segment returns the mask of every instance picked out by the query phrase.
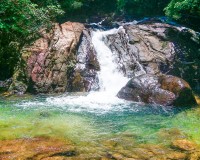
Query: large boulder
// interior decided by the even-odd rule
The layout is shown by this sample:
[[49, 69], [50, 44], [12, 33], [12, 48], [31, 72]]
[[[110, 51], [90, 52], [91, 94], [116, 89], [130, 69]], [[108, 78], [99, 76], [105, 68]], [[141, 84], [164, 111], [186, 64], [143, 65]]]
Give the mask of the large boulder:
[[[185, 28], [157, 22], [149, 23], [127, 24], [123, 25], [118, 31], [117, 33], [109, 35], [105, 38], [105, 42], [115, 55], [115, 60], [118, 65], [118, 70], [124, 73], [125, 76], [132, 78], [126, 86], [122, 88], [118, 95], [118, 97], [128, 100], [137, 101], [153, 104], [170, 105], [190, 105], [196, 104], [192, 91], [189, 85], [184, 79], [191, 83], [193, 88], [199, 88], [199, 58], [198, 60], [200, 48], [199, 42], [200, 36], [197, 32]], [[175, 76], [167, 76], [164, 74], [170, 74]]]
[[195, 105], [196, 101], [191, 89], [188, 83], [182, 79], [174, 76], [168, 75], [164, 75], [158, 76], [150, 74], [145, 74], [132, 78], [126, 85], [126, 86], [121, 89], [117, 95], [120, 98], [132, 101], [138, 102], [142, 102], [150, 104], [158, 104], [167, 106], [170, 105], [180, 106]]
[[148, 74], [155, 74], [166, 73], [180, 77], [187, 81], [192, 87], [196, 91], [200, 90], [200, 58], [199, 60], [200, 52], [200, 34], [190, 29], [184, 27], [169, 25], [171, 24], [160, 23], [153, 21], [143, 21], [139, 23], [124, 24], [122, 28], [116, 34], [108, 35], [105, 40], [105, 41], [108, 46], [116, 54], [116, 61], [119, 65], [119, 70], [123, 71], [125, 75], [131, 77], [136, 76], [147, 73]]
[[109, 35], [105, 38], [105, 42], [112, 51], [112, 52], [116, 53], [116, 61], [119, 65], [118, 69], [122, 71], [126, 76], [131, 77], [140, 75], [145, 74], [159, 74], [166, 71], [162, 68], [165, 66], [170, 67], [172, 63], [175, 56], [175, 49], [173, 44], [168, 38], [167, 40], [166, 30], [172, 26], [167, 24], [155, 23], [153, 24], [133, 24], [125, 25], [115, 34]]
[[27, 90], [32, 93], [50, 93], [55, 92], [53, 93], [65, 92], [68, 86], [69, 74], [76, 64], [76, 55], [77, 51], [76, 49], [78, 45], [84, 26], [85, 25], [78, 23], [67, 22], [62, 24], [55, 24], [53, 28], [48, 32], [45, 30], [40, 34], [43, 35], [30, 46], [25, 47], [22, 51], [22, 62], [20, 62], [20, 66], [16, 69], [13, 80], [13, 82], [10, 88], [11, 91], [16, 90], [14, 91], [22, 90], [22, 92], [26, 92]]
[[192, 91], [192, 90], [189, 84], [184, 80], [180, 78], [174, 76], [168, 75], [163, 75], [159, 77], [159, 82], [161, 86], [160, 87], [165, 90], [169, 91], [175, 94], [176, 98], [172, 104], [175, 105], [182, 105], [180, 106], [189, 105], [196, 105], [197, 103]]

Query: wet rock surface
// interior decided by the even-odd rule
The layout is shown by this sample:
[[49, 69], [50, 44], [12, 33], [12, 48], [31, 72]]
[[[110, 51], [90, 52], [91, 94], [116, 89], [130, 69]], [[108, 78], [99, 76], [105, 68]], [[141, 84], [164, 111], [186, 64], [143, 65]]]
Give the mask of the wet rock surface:
[[[196, 77], [197, 82], [199, 78], [195, 75], [199, 75], [197, 70], [191, 72], [192, 75], [187, 78], [186, 70], [188, 70], [188, 66], [182, 67], [182, 65], [177, 66], [176, 62], [179, 58], [177, 48], [172, 37], [172, 30], [174, 35], [183, 34], [184, 30], [180, 27], [176, 27], [168, 24], [158, 23], [148, 23], [150, 22], [144, 24], [140, 23], [135, 25], [131, 24], [127, 24], [120, 28], [117, 34], [108, 35], [105, 39], [107, 45], [115, 54], [115, 61], [119, 64], [118, 69], [119, 71], [123, 72], [125, 76], [132, 78], [126, 86], [118, 93], [118, 97], [128, 100], [139, 102], [143, 102], [152, 104], [171, 105], [192, 105], [196, 104], [196, 102], [189, 84], [182, 79], [178, 77], [182, 77], [188, 79], [191, 83], [191, 78]], [[191, 43], [199, 43], [197, 32], [187, 31], [186, 35], [190, 35], [190, 39]], [[184, 72], [185, 76], [176, 71], [174, 71], [181, 68]], [[164, 75], [170, 73], [175, 76], [177, 75], [177, 77], [170, 76]], [[181, 53], [184, 54], [189, 54], [189, 52], [185, 53]], [[178, 39], [176, 39], [176, 40], [178, 44]], [[198, 65], [194, 65], [198, 68]], [[183, 51], [182, 47], [180, 50]], [[197, 51], [198, 53], [198, 46]]]
[[200, 97], [199, 96], [195, 96], [195, 98], [197, 102], [198, 105], [200, 105]]
[[[100, 71], [100, 66], [97, 58], [97, 54], [92, 43], [92, 28], [84, 28], [83, 24], [77, 23], [67, 22], [61, 25], [57, 24], [50, 32], [42, 31], [42, 37], [34, 42], [32, 46], [25, 47], [22, 51], [22, 61], [13, 76], [13, 81], [9, 88], [9, 92], [20, 94], [27, 92], [34, 93], [62, 93], [67, 91], [72, 92], [86, 92], [99, 90], [99, 86], [98, 71]], [[188, 81], [192, 87], [198, 89], [199, 81], [199, 57], [199, 34], [191, 30], [166, 24], [159, 21], [146, 22], [123, 24], [120, 28], [117, 33], [108, 35], [103, 38], [104, 42], [111, 50], [115, 57], [115, 61], [118, 65], [118, 71], [123, 73], [127, 77], [131, 78], [143, 75], [156, 75], [155, 79], [165, 74], [170, 74], [181, 78]], [[181, 97], [183, 98], [182, 92], [172, 94], [174, 91], [157, 87], [153, 94], [154, 99], [141, 96], [139, 90], [136, 96], [131, 98], [131, 90], [126, 89], [126, 94], [118, 96], [125, 99], [136, 101], [142, 101], [146, 103], [155, 103], [167, 105], [177, 103], [173, 102]], [[193, 95], [185, 99], [182, 103], [188, 104], [192, 101]], [[152, 88], [152, 82], [147, 82], [148, 86], [141, 90], [146, 93], [145, 89]], [[191, 45], [192, 49], [187, 45]], [[191, 92], [190, 88], [187, 92]], [[177, 104], [181, 104], [180, 100]], [[189, 93], [185, 95], [191, 95]]]
[[176, 98], [174, 102], [173, 101], [173, 105], [177, 106], [196, 105], [197, 103], [192, 91], [192, 90], [189, 84], [184, 80], [180, 78], [174, 76], [168, 75], [163, 75], [159, 77], [159, 83], [161, 84], [161, 88], [165, 90], [169, 91], [175, 94]]
[[22, 58], [24, 62], [23, 66], [20, 66], [18, 70], [14, 73], [21, 72], [23, 74], [17, 74], [14, 79], [14, 81], [10, 90], [19, 90], [18, 88], [24, 85], [27, 87], [21, 91], [24, 92], [28, 89], [29, 92], [36, 93], [61, 93], [65, 92], [68, 84], [69, 75], [68, 74], [74, 67], [76, 63], [76, 48], [79, 42], [80, 37], [82, 32], [84, 28], [83, 24], [77, 23], [67, 22], [60, 25], [59, 24], [55, 24], [53, 29], [48, 32], [44, 31], [41, 33], [42, 37], [34, 42], [32, 46], [25, 47], [22, 51]]
[[62, 141], [57, 139], [41, 138], [28, 138], [26, 139], [6, 140], [1, 140], [0, 147], [0, 159], [10, 160], [13, 159], [19, 159], [23, 160], [28, 159], [64, 159], [67, 157], [73, 157], [79, 154], [75, 151], [75, 147], [70, 143], [72, 142]]
[[[196, 146], [190, 151], [192, 142], [187, 140], [176, 140], [172, 143], [179, 147], [184, 148], [184, 150], [178, 150], [172, 146], [172, 149], [162, 145], [148, 144], [141, 144], [139, 145], [131, 141], [127, 147], [122, 140], [124, 140], [128, 142], [126, 138], [121, 139], [119, 138], [107, 141], [101, 141], [102, 147], [86, 146], [81, 149], [80, 147], [76, 146], [67, 140], [62, 140], [50, 138], [45, 138], [39, 137], [37, 138], [31, 138], [11, 140], [0, 140], [0, 159], [4, 160], [8, 160], [17, 159], [23, 160], [28, 159], [41, 160], [84, 160], [88, 159], [99, 160], [122, 160], [126, 159], [135, 160], [170, 160], [168, 159], [175, 160], [198, 160], [200, 157], [200, 151]], [[185, 151], [185, 146], [188, 148]]]
[[117, 96], [124, 99], [138, 102], [142, 102], [152, 104], [168, 105], [183, 106], [192, 105], [196, 105], [196, 101], [191, 89], [188, 83], [182, 79], [174, 76], [168, 75], [162, 75], [158, 76], [150, 74], [143, 74], [145, 75], [138, 76], [131, 79], [127, 84], [127, 85], [120, 90]]
[[172, 147], [173, 147], [180, 150], [187, 151], [191, 151], [196, 149], [197, 145], [192, 142], [185, 139], [181, 139], [183, 140], [176, 140], [172, 142]]
[[164, 146], [160, 145], [147, 144], [143, 145], [133, 145], [131, 149], [128, 150], [127, 147], [123, 147], [118, 144], [119, 145], [112, 146], [108, 146], [110, 147], [106, 149], [110, 152], [108, 152], [105, 157], [101, 158], [104, 160], [108, 160], [112, 159], [119, 160], [123, 159], [138, 160], [147, 160], [145, 159], [152, 160], [170, 160], [168, 159], [175, 160], [185, 160], [187, 159], [192, 160], [192, 158], [200, 158], [199, 151], [197, 150], [191, 151], [178, 151], [172, 148], [168, 148]]
[[62, 93], [66, 91], [73, 92], [87, 92], [91, 90], [97, 90], [99, 89], [97, 73], [100, 69], [99, 63], [96, 56], [96, 52], [93, 47], [90, 29], [85, 29], [83, 24], [77, 23], [67, 22], [60, 25], [59, 24], [55, 24], [54, 28], [48, 32], [44, 31], [41, 33], [42, 37], [34, 42], [33, 45], [26, 47], [22, 50], [22, 59], [20, 63], [13, 76], [13, 82], [8, 90], [12, 93], [22, 94], [27, 91], [31, 93]]
[[168, 27], [173, 27], [166, 24], [154, 23], [156, 24], [125, 25], [119, 30], [117, 34], [107, 36], [106, 43], [111, 50], [115, 53], [117, 53], [116, 58], [116, 62], [119, 63], [119, 70], [123, 71], [124, 75], [131, 77], [144, 74], [154, 74], [156, 75], [163, 72], [162, 67], [163, 66], [171, 67], [170, 66], [175, 55], [174, 44], [167, 39], [167, 35], [165, 33]]
[[100, 69], [100, 66], [97, 58], [97, 54], [92, 43], [92, 30], [88, 29], [84, 29], [86, 30], [83, 30], [83, 34], [81, 40], [81, 42], [78, 49], [75, 69], [72, 77], [71, 78], [71, 87], [70, 91], [77, 92], [87, 92], [91, 90], [93, 90], [94, 91], [99, 89], [98, 78], [97, 73]]

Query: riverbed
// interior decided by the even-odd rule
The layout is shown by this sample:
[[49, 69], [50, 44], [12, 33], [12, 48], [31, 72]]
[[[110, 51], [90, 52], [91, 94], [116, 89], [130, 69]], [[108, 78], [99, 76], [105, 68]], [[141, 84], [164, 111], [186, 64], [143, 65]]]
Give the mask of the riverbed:
[[[200, 120], [199, 116], [200, 112], [200, 107], [191, 108], [166, 107], [155, 105], [147, 105], [140, 103], [132, 103], [128, 101], [124, 101], [123, 104], [118, 102], [112, 104], [103, 102], [101, 103], [87, 106], [87, 104], [75, 103], [74, 99], [79, 99], [89, 96], [80, 94], [78, 95], [65, 94], [58, 96], [48, 96], [40, 95], [26, 99], [21, 98], [6, 100], [1, 100], [0, 105], [0, 138], [2, 142], [6, 140], [27, 139], [42, 137], [53, 139], [58, 139], [61, 141], [70, 141], [79, 153], [88, 155], [91, 159], [91, 154], [98, 157], [104, 156], [109, 153], [118, 152], [120, 153], [125, 151], [133, 154], [135, 149], [150, 145], [159, 146], [164, 150], [170, 151], [170, 147], [174, 140], [186, 139], [198, 145], [200, 144]], [[71, 101], [72, 103], [68, 105], [67, 101]]]

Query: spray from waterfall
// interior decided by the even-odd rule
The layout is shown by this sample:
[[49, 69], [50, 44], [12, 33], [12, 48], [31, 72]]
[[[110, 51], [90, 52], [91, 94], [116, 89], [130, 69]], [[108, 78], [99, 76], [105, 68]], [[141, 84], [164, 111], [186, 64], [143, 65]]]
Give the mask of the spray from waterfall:
[[118, 29], [114, 29], [107, 31], [100, 31], [98, 30], [94, 32], [93, 33], [92, 41], [95, 49], [97, 52], [98, 61], [99, 61], [101, 68], [101, 70], [98, 75], [100, 82], [100, 92], [103, 92], [108, 93], [111, 95], [116, 95], [119, 90], [127, 83], [128, 79], [121, 73], [117, 70], [118, 66], [117, 65], [119, 64], [116, 64], [114, 59], [115, 55], [111, 51], [106, 45], [103, 40], [104, 40], [104, 37], [108, 35], [117, 33], [119, 29], [123, 29], [121, 27]]
[[[83, 110], [83, 108], [87, 110], [97, 110], [95, 109], [109, 110], [115, 106], [117, 105], [124, 104], [125, 100], [120, 99], [116, 96], [119, 90], [124, 86], [125, 86], [128, 81], [128, 78], [124, 77], [123, 73], [120, 73], [117, 69], [117, 65], [114, 61], [115, 53], [112, 53], [112, 52], [107, 46], [104, 42], [104, 38], [108, 35], [117, 33], [119, 29], [124, 29], [121, 27], [118, 29], [114, 29], [106, 31], [101, 31], [99, 30], [93, 31], [92, 38], [92, 42], [97, 53], [98, 60], [100, 65], [100, 70], [98, 74], [100, 89], [99, 91], [93, 91], [91, 92], [87, 95], [76, 95], [71, 96], [67, 95], [68, 96], [51, 97], [47, 98], [46, 101], [45, 106], [49, 105], [52, 106], [52, 105], [62, 107], [68, 107], [68, 110], [71, 106], [71, 110]], [[30, 105], [34, 105], [32, 104], [25, 104], [26, 106]]]

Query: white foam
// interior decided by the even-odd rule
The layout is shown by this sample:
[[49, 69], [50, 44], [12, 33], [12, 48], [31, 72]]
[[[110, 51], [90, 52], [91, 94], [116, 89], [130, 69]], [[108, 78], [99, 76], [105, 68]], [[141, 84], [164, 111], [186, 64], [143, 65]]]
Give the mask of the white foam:
[[93, 31], [93, 35], [92, 40], [94, 47], [97, 52], [97, 54], [100, 65], [101, 70], [98, 74], [100, 85], [100, 91], [96, 92], [90, 92], [88, 95], [84, 96], [70, 96], [50, 97], [46, 99], [44, 103], [38, 102], [38, 104], [35, 102], [28, 102], [23, 104], [23, 106], [39, 105], [40, 106], [51, 106], [64, 107], [64, 108], [68, 107], [68, 109], [75, 111], [80, 111], [84, 109], [84, 110], [91, 111], [99, 110], [104, 111], [108, 111], [112, 109], [117, 106], [121, 105], [129, 102], [125, 102], [125, 100], [120, 99], [116, 97], [116, 95], [121, 88], [128, 82], [128, 78], [124, 77], [122, 73], [120, 73], [117, 69], [117, 65], [114, 61], [114, 53], [112, 53], [110, 49], [106, 46], [103, 40], [106, 35], [117, 33], [119, 29], [124, 29], [121, 27], [118, 29], [114, 29], [107, 31]]
[[114, 61], [114, 54], [116, 53], [112, 53], [110, 49], [106, 46], [103, 40], [105, 36], [119, 32], [117, 31], [124, 28], [120, 27], [119, 29], [114, 29], [107, 31], [99, 31], [93, 32], [92, 42], [93, 42], [94, 47], [97, 52], [98, 59], [100, 64], [101, 70], [98, 75], [100, 80], [100, 92], [105, 91], [107, 94], [110, 93], [110, 96], [116, 96], [117, 92], [127, 83], [128, 79], [129, 78], [124, 77], [124, 75], [117, 70], [117, 65]]

